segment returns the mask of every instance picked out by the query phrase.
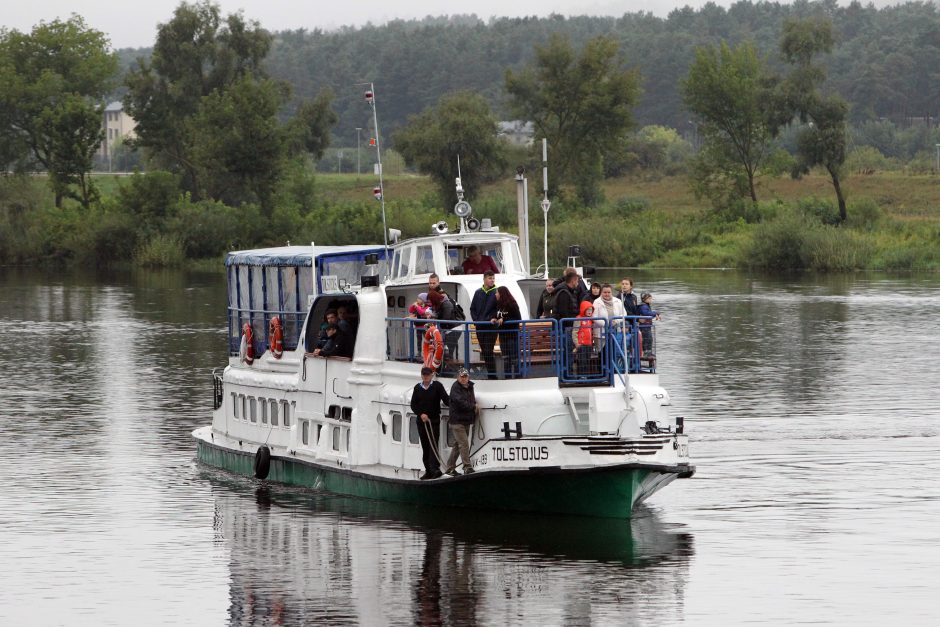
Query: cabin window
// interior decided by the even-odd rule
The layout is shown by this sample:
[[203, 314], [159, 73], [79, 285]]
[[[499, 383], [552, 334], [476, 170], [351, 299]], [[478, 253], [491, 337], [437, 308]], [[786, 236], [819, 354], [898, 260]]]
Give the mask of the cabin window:
[[416, 253], [416, 263], [415, 274], [428, 274], [434, 272], [433, 254], [431, 246], [417, 246]]
[[235, 393], [231, 393], [233, 413], [233, 419], [239, 419], [240, 415], [239, 414], [239, 404], [238, 397]]
[[269, 400], [269, 412], [271, 423], [274, 427], [278, 425], [278, 404], [276, 400]]
[[334, 426], [332, 432], [332, 448], [335, 452], [340, 450], [340, 427]]
[[287, 400], [281, 402], [281, 406], [283, 417], [283, 424], [286, 428], [290, 426], [290, 406]]
[[243, 395], [239, 395], [240, 402], [241, 408], [241, 419], [248, 420], [247, 405], [247, 398]]
[[268, 404], [266, 399], [259, 399], [260, 409], [261, 422], [264, 424], [268, 424], [267, 405]]
[[401, 256], [401, 264], [400, 269], [399, 276], [407, 276], [410, 274], [411, 248], [403, 248]]
[[417, 417], [413, 414], [409, 416], [409, 443], [413, 444], [417, 444], [420, 442], [418, 430], [418, 424]]
[[448, 248], [446, 251], [446, 257], [447, 261], [446, 264], [449, 272], [454, 269], [461, 267], [462, 261], [460, 258], [460, 248]]
[[341, 407], [341, 419], [348, 422], [351, 422], [352, 410], [354, 409], [351, 407]]
[[309, 442], [310, 422], [305, 420], [301, 421], [302, 429], [302, 441], [303, 445], [308, 446]]
[[251, 422], [257, 422], [257, 400], [253, 397], [249, 397], [249, 414]]
[[316, 442], [318, 443], [320, 442], [321, 434], [323, 425], [319, 423], [317, 425]]
[[337, 405], [330, 405], [327, 412], [327, 417], [334, 419], [340, 419], [340, 407]]
[[392, 412], [391, 416], [392, 418], [392, 437], [393, 441], [398, 442], [402, 442], [402, 417], [401, 413], [397, 412]]
[[393, 277], [397, 277], [400, 276], [400, 259], [401, 255], [400, 250], [396, 250], [393, 255], [391, 267]]
[[345, 428], [345, 443], [344, 450], [347, 454], [349, 452], [350, 434], [351, 430], [347, 428], [346, 430]]

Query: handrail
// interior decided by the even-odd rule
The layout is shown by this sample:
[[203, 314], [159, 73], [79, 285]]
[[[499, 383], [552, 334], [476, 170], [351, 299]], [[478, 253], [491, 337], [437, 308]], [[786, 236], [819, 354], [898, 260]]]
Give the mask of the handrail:
[[[641, 363], [642, 344], [640, 338], [641, 330], [653, 326], [639, 323], [649, 317], [629, 316], [554, 319], [549, 318], [512, 320], [510, 329], [484, 321], [460, 320], [443, 320], [434, 318], [386, 317], [388, 328], [388, 358], [417, 362], [421, 361], [422, 331], [429, 324], [437, 325], [442, 332], [447, 350], [443, 369], [482, 367], [480, 371], [490, 378], [522, 378], [555, 376], [563, 383], [576, 384], [588, 383], [613, 385], [618, 376], [626, 386], [626, 375], [631, 372], [655, 372], [652, 360], [647, 370]], [[589, 322], [595, 335], [590, 354], [575, 354], [571, 336], [581, 322]], [[479, 340], [482, 334], [492, 341], [481, 347]], [[579, 357], [584, 363], [576, 364]]]

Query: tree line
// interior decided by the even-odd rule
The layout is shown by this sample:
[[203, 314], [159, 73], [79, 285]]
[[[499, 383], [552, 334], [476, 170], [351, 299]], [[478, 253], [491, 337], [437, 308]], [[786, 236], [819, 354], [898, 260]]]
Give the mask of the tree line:
[[[842, 182], [851, 120], [877, 127], [879, 111], [933, 120], [937, 104], [923, 97], [939, 83], [884, 73], [905, 95], [852, 105], [857, 71], [870, 78], [870, 68], [841, 68], [842, 50], [874, 34], [893, 65], [902, 49], [911, 53], [909, 71], [936, 76], [936, 11], [932, 4], [916, 3], [878, 10], [855, 3], [842, 9], [833, 2], [750, 3], [677, 10], [664, 19], [633, 13], [619, 18], [531, 18], [482, 21], [472, 16], [429, 19], [323, 32], [272, 33], [238, 13], [223, 15], [218, 5], [204, 0], [192, 4], [183, 2], [159, 28], [154, 47], [134, 57], [110, 51], [106, 37], [76, 17], [37, 25], [30, 34], [0, 29], [0, 159], [7, 170], [45, 169], [58, 207], [70, 196], [87, 210], [101, 200], [88, 174], [93, 153], [102, 139], [101, 116], [104, 99], [117, 93], [138, 124], [135, 145], [152, 175], [134, 181], [122, 198], [139, 213], [136, 237], [152, 237], [171, 216], [176, 201], [157, 204], [145, 200], [183, 194], [186, 208], [221, 215], [211, 206], [191, 207], [200, 202], [247, 208], [270, 219], [280, 207], [306, 217], [313, 207], [313, 164], [334, 140], [355, 139], [356, 127], [370, 131], [369, 109], [362, 100], [362, 80], [375, 79], [384, 132], [407, 162], [434, 178], [445, 204], [451, 200], [456, 154], [468, 179], [483, 182], [504, 174], [506, 166], [539, 161], [536, 152], [509, 148], [497, 135], [497, 119], [516, 118], [532, 122], [537, 136], [548, 138], [552, 159], [551, 192], [579, 207], [601, 204], [600, 180], [632, 168], [666, 163], [680, 152], [689, 160], [692, 152], [675, 128], [694, 128], [692, 138], [700, 149], [688, 164], [695, 191], [735, 218], [753, 215], [741, 201], [757, 205], [755, 179], [761, 172], [789, 170], [796, 177], [818, 166], [830, 174], [842, 222], [847, 218]], [[884, 24], [914, 29], [888, 37]], [[203, 253], [209, 248], [192, 243], [185, 247]]]

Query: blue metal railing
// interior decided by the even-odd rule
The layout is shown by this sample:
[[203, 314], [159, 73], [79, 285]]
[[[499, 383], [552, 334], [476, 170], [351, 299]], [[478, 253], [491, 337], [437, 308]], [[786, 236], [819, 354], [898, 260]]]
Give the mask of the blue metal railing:
[[[424, 336], [428, 326], [434, 324], [441, 330], [443, 345], [442, 374], [453, 375], [460, 366], [476, 373], [478, 378], [505, 379], [557, 376], [562, 383], [612, 385], [618, 376], [622, 380], [626, 373], [655, 372], [655, 359], [644, 359], [641, 338], [645, 329], [652, 339], [652, 324], [638, 324], [642, 319], [633, 315], [615, 318], [580, 318], [523, 320], [501, 327], [489, 323], [466, 321], [448, 321], [408, 318], [387, 318], [387, 359], [419, 363], [425, 361], [422, 350]], [[574, 334], [581, 329], [583, 324], [591, 336], [591, 343], [575, 347]]]

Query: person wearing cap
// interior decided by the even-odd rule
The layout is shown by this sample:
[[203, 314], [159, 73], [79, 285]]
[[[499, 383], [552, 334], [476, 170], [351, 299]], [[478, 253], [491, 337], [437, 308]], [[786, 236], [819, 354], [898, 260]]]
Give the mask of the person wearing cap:
[[455, 443], [445, 467], [445, 472], [452, 476], [456, 475], [456, 464], [459, 455], [463, 465], [463, 474], [470, 474], [474, 472], [470, 459], [469, 446], [469, 436], [478, 411], [474, 389], [474, 384], [470, 379], [469, 372], [464, 368], [459, 368], [457, 379], [453, 384], [450, 393], [450, 413], [449, 420], [450, 428], [454, 436]]
[[654, 320], [660, 321], [661, 317], [658, 311], [652, 309], [653, 295], [647, 291], [641, 294], [641, 303], [637, 309], [637, 315], [642, 317], [639, 322], [643, 343], [642, 351], [644, 357], [653, 357], [653, 338], [651, 326]]
[[413, 388], [410, 404], [411, 411], [418, 417], [417, 425], [423, 453], [422, 457], [425, 473], [419, 479], [426, 480], [438, 478], [442, 476], [437, 448], [440, 434], [441, 403], [449, 406], [450, 399], [443, 385], [438, 381], [433, 379], [433, 369], [426, 367], [421, 368], [421, 381]]

